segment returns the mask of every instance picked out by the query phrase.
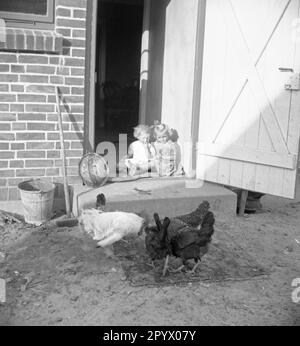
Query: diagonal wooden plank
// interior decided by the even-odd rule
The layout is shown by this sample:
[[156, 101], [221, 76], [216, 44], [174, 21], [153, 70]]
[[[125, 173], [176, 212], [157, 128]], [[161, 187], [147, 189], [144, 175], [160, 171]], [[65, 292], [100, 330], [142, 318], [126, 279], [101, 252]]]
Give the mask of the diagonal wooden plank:
[[239, 96], [241, 94], [248, 82], [250, 82], [254, 95], [258, 103], [266, 105], [266, 109], [263, 115], [264, 121], [266, 124], [271, 141], [276, 151], [282, 153], [289, 153], [288, 149], [277, 118], [270, 102], [262, 81], [257, 71], [256, 67], [266, 49], [291, 2], [291, 0], [287, 1], [269, 36], [267, 42], [264, 43], [257, 58], [253, 59], [247, 40], [243, 33], [242, 29], [230, 0], [222, 0], [218, 3], [221, 4], [223, 13], [228, 15], [230, 19], [230, 23], [234, 25], [236, 30], [239, 35], [241, 46], [242, 48], [240, 52], [248, 68], [247, 79], [243, 83], [241, 88], [239, 91], [237, 98], [235, 98], [234, 105], [227, 111], [225, 119], [214, 140], [214, 142], [216, 141], [230, 115]]

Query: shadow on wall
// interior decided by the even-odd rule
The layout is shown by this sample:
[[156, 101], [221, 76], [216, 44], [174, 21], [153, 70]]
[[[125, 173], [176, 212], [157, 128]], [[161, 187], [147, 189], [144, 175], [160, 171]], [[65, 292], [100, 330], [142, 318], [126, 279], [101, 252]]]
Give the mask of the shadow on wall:
[[[147, 100], [146, 118], [148, 124], [152, 125], [155, 120], [161, 120], [163, 87], [163, 73], [164, 67], [165, 45], [166, 17], [167, 10], [170, 0], [151, 1], [150, 29], [151, 27], [149, 42], [150, 57], [148, 71]], [[142, 89], [145, 85], [146, 81], [142, 82]], [[142, 71], [142, 77], [145, 72], [146, 71]]]

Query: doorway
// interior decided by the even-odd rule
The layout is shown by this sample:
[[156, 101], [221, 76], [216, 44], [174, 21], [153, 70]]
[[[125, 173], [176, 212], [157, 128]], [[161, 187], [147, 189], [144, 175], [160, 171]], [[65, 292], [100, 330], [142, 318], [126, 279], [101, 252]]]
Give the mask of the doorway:
[[119, 134], [127, 134], [128, 138], [128, 145], [132, 140], [133, 127], [139, 123], [140, 81], [141, 51], [141, 45], [143, 29], [143, 22], [144, 0], [99, 0], [98, 12], [96, 48], [96, 74], [97, 76], [95, 88], [95, 149], [99, 143], [108, 141], [118, 145]]

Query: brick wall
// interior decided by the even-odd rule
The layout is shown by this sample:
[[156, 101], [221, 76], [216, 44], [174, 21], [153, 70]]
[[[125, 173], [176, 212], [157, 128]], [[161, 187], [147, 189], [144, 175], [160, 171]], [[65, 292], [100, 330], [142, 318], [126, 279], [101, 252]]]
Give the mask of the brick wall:
[[[61, 107], [65, 137], [69, 179], [70, 184], [76, 184], [80, 182], [78, 175], [78, 164], [83, 152], [83, 131], [85, 52], [86, 0], [56, 0], [55, 36], [62, 41], [62, 46], [54, 47], [49, 40], [51, 32], [32, 30], [30, 35], [26, 30], [23, 38], [17, 40], [24, 46], [17, 46], [15, 51], [8, 47], [0, 50], [0, 200], [12, 200], [19, 199], [18, 183], [32, 177], [41, 177], [56, 182], [61, 182], [61, 165], [59, 135], [57, 121], [55, 93], [55, 86], [58, 85], [63, 94], [64, 103]], [[18, 42], [10, 37], [9, 41]], [[43, 45], [42, 37], [46, 37]], [[22, 37], [19, 29], [17, 34]]]

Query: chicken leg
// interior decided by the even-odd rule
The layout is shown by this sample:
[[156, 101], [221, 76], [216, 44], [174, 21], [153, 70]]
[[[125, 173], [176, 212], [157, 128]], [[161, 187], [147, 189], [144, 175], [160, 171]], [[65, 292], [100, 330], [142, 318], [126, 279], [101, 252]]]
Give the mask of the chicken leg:
[[195, 272], [201, 261], [202, 260], [196, 259], [195, 258], [195, 262], [196, 262], [193, 268], [191, 268], [193, 269], [187, 272], [190, 274], [195, 274]]
[[169, 270], [169, 265], [168, 267], [169, 259], [169, 255], [167, 255], [165, 261], [164, 267], [163, 270], [163, 274], [161, 275], [165, 276], [167, 271]]

